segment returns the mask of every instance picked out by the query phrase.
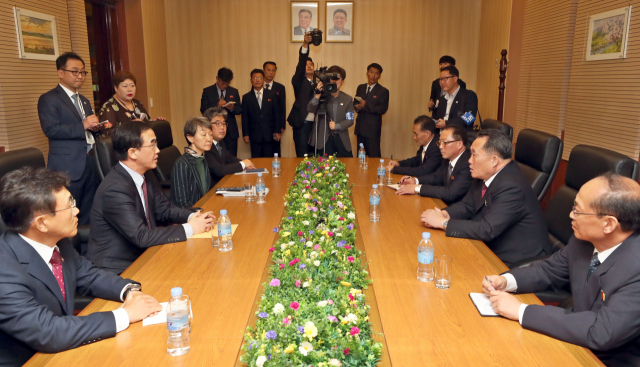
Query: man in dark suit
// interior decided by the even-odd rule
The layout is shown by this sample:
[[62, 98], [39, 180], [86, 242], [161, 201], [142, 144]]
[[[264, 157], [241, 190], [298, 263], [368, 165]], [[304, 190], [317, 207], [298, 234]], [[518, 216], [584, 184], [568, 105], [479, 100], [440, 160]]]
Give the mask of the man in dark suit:
[[43, 131], [49, 141], [48, 168], [53, 171], [63, 172], [70, 176], [71, 180], [68, 189], [77, 201], [80, 210], [79, 225], [89, 224], [89, 214], [98, 183], [94, 161], [91, 156], [94, 137], [92, 133], [100, 127], [98, 119], [94, 113], [88, 99], [78, 93], [84, 82], [87, 74], [83, 60], [76, 53], [68, 52], [59, 56], [56, 61], [57, 70], [60, 80], [58, 86], [40, 96], [38, 103], [38, 111], [40, 123]]
[[461, 117], [468, 112], [472, 115], [475, 120], [478, 110], [478, 99], [475, 92], [461, 87], [458, 83], [459, 73], [458, 69], [454, 66], [446, 66], [441, 72], [440, 85], [445, 94], [438, 101], [439, 106], [437, 115], [433, 118], [438, 120], [437, 127], [441, 129], [447, 126], [455, 125], [464, 127], [469, 131], [473, 131], [473, 123], [469, 124]]
[[356, 98], [362, 98], [359, 103], [353, 103], [358, 115], [356, 120], [355, 133], [358, 145], [363, 144], [366, 152], [369, 157], [381, 157], [380, 139], [381, 135], [382, 116], [388, 110], [389, 98], [389, 90], [377, 83], [383, 70], [379, 64], [373, 63], [368, 66], [367, 73], [368, 82], [357, 87]]
[[[268, 61], [263, 64], [264, 80], [264, 89], [275, 92], [276, 102], [279, 117], [278, 118], [278, 122], [280, 126], [280, 134], [282, 135], [286, 128], [286, 90], [284, 86], [274, 80], [277, 70], [276, 62]], [[278, 153], [280, 157], [282, 156], [281, 151], [281, 140], [273, 141], [274, 147], [274, 153]]]
[[[434, 118], [437, 116], [437, 111], [439, 103], [438, 101], [444, 94], [440, 85], [440, 78], [436, 78], [432, 83], [430, 98], [428, 105], [429, 110]], [[454, 58], [450, 56], [444, 55], [439, 60], [439, 70], [442, 71], [446, 67], [451, 65], [455, 66], [456, 62]], [[458, 83], [462, 89], [466, 89], [466, 83], [459, 78]]]
[[[107, 175], [98, 188], [91, 215], [91, 236], [88, 246], [87, 257], [100, 268], [119, 274], [135, 261], [147, 248], [163, 244], [184, 241], [190, 236], [204, 232], [210, 229], [215, 218], [211, 212], [194, 214], [192, 210], [174, 207], [164, 195], [155, 175], [146, 173], [157, 166], [158, 147], [155, 134], [148, 124], [134, 122], [120, 126], [114, 133], [112, 139], [115, 156], [119, 161]], [[157, 222], [168, 223], [177, 223], [182, 225], [158, 226]]]
[[297, 36], [303, 35], [315, 29], [314, 27], [310, 26], [312, 19], [312, 14], [310, 10], [306, 9], [301, 9], [298, 14], [299, 24], [298, 26], [294, 27], [294, 35], [299, 35]]
[[275, 92], [264, 89], [264, 72], [260, 69], [254, 69], [251, 73], [252, 90], [242, 96], [242, 125], [244, 141], [250, 144], [251, 154], [252, 158], [269, 157], [274, 157], [274, 142], [280, 140], [281, 136], [281, 124], [279, 123], [280, 115]]
[[420, 147], [414, 157], [399, 161], [391, 161], [388, 166], [392, 173], [414, 176], [421, 176], [430, 174], [436, 171], [442, 162], [442, 156], [439, 148], [437, 144], [439, 137], [438, 132], [432, 119], [425, 115], [417, 117], [414, 121], [413, 130], [413, 137], [416, 144]]
[[294, 90], [295, 100], [288, 116], [287, 120], [292, 128], [294, 142], [296, 151], [296, 155], [299, 159], [312, 150], [308, 143], [311, 132], [311, 127], [314, 120], [314, 115], [308, 113], [308, 105], [315, 95], [313, 78], [314, 72], [314, 63], [309, 56], [309, 47], [312, 37], [306, 33], [303, 43], [299, 52], [299, 59], [294, 76], [292, 78], [292, 83]]
[[239, 132], [236, 116], [242, 114], [242, 108], [239, 94], [236, 88], [230, 87], [230, 83], [233, 79], [233, 72], [229, 69], [224, 67], [219, 69], [216, 78], [216, 84], [203, 89], [201, 100], [200, 112], [203, 113], [209, 108], [214, 107], [223, 107], [227, 109], [228, 113], [226, 122], [228, 123], [227, 134], [225, 137], [225, 144], [230, 152], [237, 157], [237, 151]]
[[[527, 267], [513, 269], [505, 274], [488, 276], [489, 282], [482, 281], [484, 292], [489, 295], [495, 312], [511, 320], [518, 320], [523, 327], [563, 341], [591, 349], [606, 366], [640, 366], [640, 307], [638, 301], [640, 293], [640, 268], [637, 263], [640, 256], [640, 187], [637, 182], [613, 173], [608, 173], [584, 184], [576, 197], [573, 210], [569, 213], [574, 233], [567, 246], [544, 261], [535, 262]], [[574, 307], [568, 310], [552, 306], [526, 305], [507, 292], [531, 293], [543, 290], [548, 287], [561, 288], [570, 284]]]
[[440, 199], [448, 205], [458, 202], [467, 194], [471, 185], [472, 181], [469, 165], [470, 151], [466, 149], [467, 143], [467, 134], [464, 128], [457, 126], [451, 126], [442, 130], [438, 143], [443, 159], [441, 164], [438, 170], [431, 174], [414, 178], [407, 176], [403, 177], [400, 183], [401, 185], [395, 193], [399, 195], [409, 195], [418, 194], [424, 197], [430, 197]]
[[[64, 173], [28, 167], [8, 173], [0, 183], [0, 212], [8, 230], [0, 238], [0, 366], [21, 366], [37, 352], [57, 353], [114, 336], [132, 324], [163, 309], [153, 297], [141, 294], [141, 285], [129, 279], [124, 279], [98, 268], [77, 253], [68, 238], [76, 235], [78, 222], [76, 202], [65, 187], [69, 185], [69, 177]], [[74, 316], [74, 297], [77, 293], [125, 303], [115, 311], [97, 312], [81, 317]]]
[[516, 162], [512, 160], [512, 143], [502, 131], [489, 129], [481, 131], [471, 147], [470, 170], [474, 180], [469, 191], [463, 200], [442, 210], [426, 210], [420, 218], [427, 227], [444, 229], [447, 236], [481, 240], [508, 266], [522, 260], [551, 253], [551, 249], [547, 229], [540, 205], [529, 184], [520, 170]]
[[228, 152], [224, 145], [224, 137], [226, 133], [227, 126], [225, 121], [227, 114], [226, 110], [220, 107], [213, 107], [204, 112], [204, 117], [211, 121], [213, 140], [213, 144], [210, 151], [205, 152], [205, 156], [212, 180], [212, 186], [218, 183], [222, 177], [226, 175], [241, 172], [245, 169], [251, 169], [256, 167], [249, 159], [241, 160]]

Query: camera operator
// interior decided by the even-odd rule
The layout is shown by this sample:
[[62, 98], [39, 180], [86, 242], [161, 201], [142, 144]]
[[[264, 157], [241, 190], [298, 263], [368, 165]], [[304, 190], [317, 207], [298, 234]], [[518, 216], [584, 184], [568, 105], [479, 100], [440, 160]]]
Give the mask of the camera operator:
[[294, 141], [296, 152], [296, 156], [300, 158], [311, 151], [308, 142], [311, 131], [311, 122], [314, 116], [308, 114], [307, 107], [314, 94], [313, 73], [314, 75], [314, 64], [312, 60], [309, 56], [310, 47], [309, 46], [312, 41], [312, 34], [309, 32], [304, 35], [304, 40], [299, 52], [299, 59], [294, 76], [292, 78], [292, 83], [294, 90], [295, 99], [287, 120], [292, 128]]
[[[315, 147], [317, 154], [322, 154], [322, 150], [329, 155], [337, 154], [338, 157], [353, 157], [348, 130], [354, 123], [354, 113], [353, 98], [345, 93], [340, 91], [346, 77], [346, 73], [344, 69], [334, 65], [326, 70], [327, 73], [336, 75], [329, 80], [337, 86], [336, 91], [330, 94], [326, 93], [316, 93], [323, 90], [323, 82], [318, 82], [315, 96], [309, 103], [307, 112], [316, 114], [315, 120], [311, 130], [311, 135], [309, 140], [309, 144]], [[325, 99], [326, 111], [326, 122], [324, 117], [318, 116], [317, 112], [321, 103], [321, 98]], [[329, 130], [325, 131], [328, 125]]]

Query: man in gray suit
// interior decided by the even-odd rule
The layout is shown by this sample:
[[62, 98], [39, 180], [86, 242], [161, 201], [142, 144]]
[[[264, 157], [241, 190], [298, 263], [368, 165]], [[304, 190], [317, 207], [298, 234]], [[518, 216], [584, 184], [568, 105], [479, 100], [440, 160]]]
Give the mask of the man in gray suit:
[[[565, 248], [543, 261], [536, 262], [527, 267], [514, 269], [500, 276], [496, 275], [488, 277], [490, 284], [483, 280], [483, 290], [490, 298], [495, 311], [506, 318], [519, 321], [524, 328], [591, 349], [607, 366], [640, 366], [640, 268], [637, 263], [640, 258], [640, 186], [637, 182], [613, 173], [608, 173], [584, 184], [576, 197], [573, 209], [570, 213], [574, 235]], [[543, 290], [550, 286], [557, 289], [567, 285], [571, 286], [574, 307], [569, 311], [553, 306], [525, 305], [508, 292], [529, 293]]]
[[343, 9], [336, 9], [333, 14], [334, 27], [328, 30], [328, 35], [336, 36], [350, 36], [350, 30], [345, 28], [344, 27], [347, 21], [347, 12]]
[[298, 14], [299, 20], [299, 25], [294, 28], [294, 35], [298, 35], [300, 36], [304, 35], [308, 32], [313, 31], [315, 28], [310, 25], [313, 16], [310, 10], [306, 9], [301, 9]]
[[[340, 91], [346, 77], [346, 73], [344, 69], [335, 65], [327, 69], [327, 73], [332, 73], [338, 75], [338, 79], [332, 79], [331, 82], [337, 84], [337, 90], [333, 93], [327, 95], [325, 104], [326, 110], [326, 123], [324, 117], [319, 117], [317, 112], [320, 104], [321, 93], [316, 93], [314, 97], [309, 103], [308, 108], [308, 112], [316, 115], [314, 123], [311, 129], [309, 144], [315, 147], [316, 154], [323, 154], [323, 149], [325, 154], [332, 155], [336, 154], [339, 157], [353, 157], [348, 130], [354, 123], [354, 113], [353, 98], [345, 93]], [[317, 91], [322, 91], [324, 86], [320, 81], [317, 86]]]

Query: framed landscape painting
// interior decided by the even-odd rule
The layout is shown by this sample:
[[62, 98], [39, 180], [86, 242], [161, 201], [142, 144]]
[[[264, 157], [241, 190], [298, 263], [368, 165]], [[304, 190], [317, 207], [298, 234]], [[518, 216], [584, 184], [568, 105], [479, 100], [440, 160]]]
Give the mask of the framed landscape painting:
[[49, 15], [14, 7], [14, 12], [19, 50], [19, 58], [24, 59], [55, 60], [59, 55], [56, 22], [55, 16]]
[[586, 57], [586, 61], [612, 59], [622, 59], [626, 57], [626, 52], [628, 37], [629, 23], [632, 6], [618, 9], [590, 16], [589, 21], [589, 25]]

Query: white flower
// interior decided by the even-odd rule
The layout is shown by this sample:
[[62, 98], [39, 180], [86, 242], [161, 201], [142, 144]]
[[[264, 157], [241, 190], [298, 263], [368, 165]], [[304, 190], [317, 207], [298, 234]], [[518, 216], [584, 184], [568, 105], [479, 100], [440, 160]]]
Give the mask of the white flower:
[[263, 356], [259, 356], [256, 361], [256, 366], [261, 367], [262, 367], [267, 360], [267, 357]]
[[302, 355], [307, 356], [309, 352], [313, 351], [313, 347], [311, 343], [307, 342], [302, 342], [300, 345], [299, 350]]
[[314, 252], [311, 252], [310, 257], [312, 259], [316, 259], [318, 257], [318, 253], [316, 251], [312, 251]]
[[348, 180], [347, 179], [343, 179], [343, 182], [347, 182]]
[[288, 244], [288, 246], [291, 246], [295, 244], [295, 242], [294, 241], [290, 241]]
[[327, 307], [325, 306], [329, 303], [325, 300], [318, 302], [317, 305], [319, 307]]
[[[349, 174], [347, 172], [346, 176], [349, 177]], [[345, 179], [345, 181], [346, 181], [346, 180]]]
[[336, 250], [332, 250], [331, 252], [332, 256], [333, 254], [337, 254], [339, 252]]
[[325, 236], [321, 237], [319, 241], [322, 242], [326, 241], [325, 240], [325, 237], [323, 237]]
[[313, 242], [311, 241], [307, 241], [306, 243], [306, 247], [311, 247], [313, 246]]
[[303, 221], [302, 223], [305, 225], [309, 225], [311, 223], [308, 221]]
[[351, 313], [347, 315], [345, 319], [346, 320], [349, 322], [353, 322], [351, 323], [356, 324], [358, 320], [358, 318], [355, 314]]
[[330, 366], [341, 367], [342, 365], [342, 364], [339, 360], [335, 359], [330, 359], [328, 363]]
[[274, 306], [273, 310], [274, 314], [280, 314], [284, 312], [284, 306], [282, 304], [278, 303]]
[[355, 213], [351, 212], [349, 214], [348, 212], [347, 218], [350, 219], [355, 219]]
[[304, 288], [308, 287], [310, 285], [308, 281], [305, 281], [302, 286]]
[[336, 236], [341, 237], [342, 237], [342, 233], [341, 232], [337, 232], [336, 234], [335, 232]]
[[307, 193], [302, 196], [306, 199], [309, 199], [310, 197], [311, 196]]
[[287, 248], [287, 244], [284, 244], [284, 243], [280, 245], [281, 250], [285, 250]]
[[313, 264], [317, 267], [320, 266], [320, 262], [319, 260], [315, 260]]
[[315, 212], [312, 216], [315, 218], [317, 218], [317, 214]]

